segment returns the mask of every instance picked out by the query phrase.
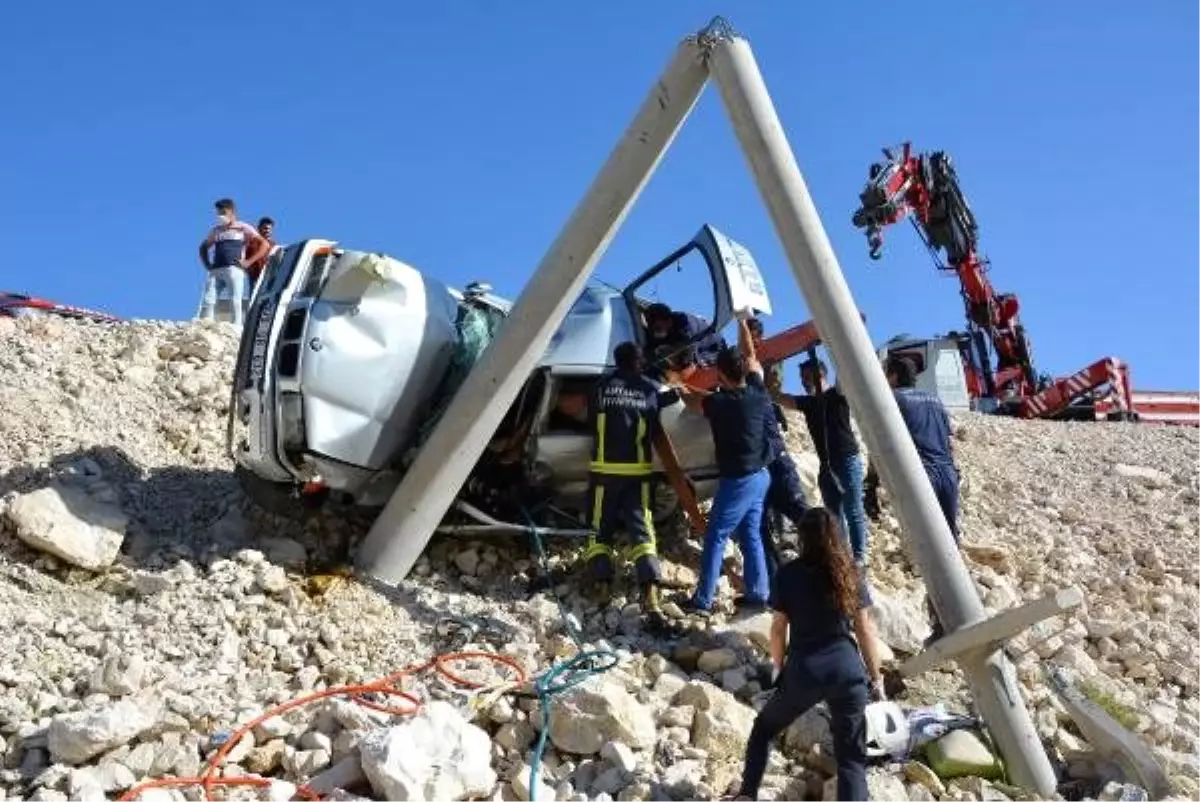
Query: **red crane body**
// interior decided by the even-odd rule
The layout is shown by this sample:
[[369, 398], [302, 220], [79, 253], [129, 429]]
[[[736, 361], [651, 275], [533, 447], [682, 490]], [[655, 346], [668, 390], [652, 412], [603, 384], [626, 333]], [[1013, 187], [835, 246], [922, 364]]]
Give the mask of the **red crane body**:
[[1128, 369], [1118, 360], [1106, 357], [1067, 378], [1050, 381], [1040, 380], [1033, 364], [1031, 344], [1019, 319], [1020, 304], [1015, 294], [996, 292], [987, 276], [989, 264], [979, 253], [977, 223], [960, 187], [951, 159], [943, 152], [916, 155], [908, 142], [897, 151], [883, 149], [886, 161], [872, 165], [867, 186], [860, 195], [861, 207], [854, 213], [853, 225], [866, 231], [872, 260], [881, 258], [884, 228], [909, 217], [939, 269], [957, 274], [966, 314], [968, 333], [959, 338], [967, 374], [968, 390], [974, 398], [991, 398], [1022, 417], [1050, 417], [1061, 413], [1076, 400], [1092, 395], [1096, 389], [1108, 384], [1118, 415], [1130, 412]]

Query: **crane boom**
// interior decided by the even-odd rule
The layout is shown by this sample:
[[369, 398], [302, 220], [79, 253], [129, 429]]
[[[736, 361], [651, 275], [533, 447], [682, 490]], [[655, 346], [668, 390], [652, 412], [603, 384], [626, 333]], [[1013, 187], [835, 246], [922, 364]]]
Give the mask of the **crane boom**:
[[960, 339], [969, 386], [981, 395], [999, 400], [1022, 417], [1049, 417], [1061, 412], [1074, 401], [1108, 383], [1111, 377], [1119, 377], [1118, 400], [1129, 397], [1127, 369], [1120, 361], [1106, 357], [1067, 379], [1045, 381], [1039, 378], [1033, 362], [1031, 343], [1019, 318], [1020, 304], [1016, 294], [996, 292], [987, 275], [991, 263], [979, 253], [979, 226], [963, 192], [950, 156], [941, 150], [918, 155], [907, 142], [898, 148], [883, 148], [885, 160], [871, 165], [868, 184], [860, 194], [860, 206], [853, 215], [853, 224], [867, 234], [870, 258], [881, 259], [884, 228], [908, 218], [931, 254], [936, 268], [957, 275], [965, 311], [968, 332]]

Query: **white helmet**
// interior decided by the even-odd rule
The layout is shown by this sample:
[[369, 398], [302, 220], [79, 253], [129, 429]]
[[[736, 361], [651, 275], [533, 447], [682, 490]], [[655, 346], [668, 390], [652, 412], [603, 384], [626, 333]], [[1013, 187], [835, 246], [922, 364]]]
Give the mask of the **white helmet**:
[[910, 733], [907, 717], [898, 704], [888, 701], [869, 703], [865, 709], [867, 744], [867, 757], [904, 757], [908, 752]]

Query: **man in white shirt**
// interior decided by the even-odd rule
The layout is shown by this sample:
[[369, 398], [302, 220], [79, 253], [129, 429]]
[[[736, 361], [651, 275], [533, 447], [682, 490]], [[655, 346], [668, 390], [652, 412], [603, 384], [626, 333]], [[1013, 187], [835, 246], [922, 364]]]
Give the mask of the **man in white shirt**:
[[223, 289], [230, 299], [232, 322], [241, 327], [243, 320], [243, 299], [245, 295], [248, 265], [266, 257], [271, 245], [256, 229], [236, 218], [236, 207], [232, 200], [224, 198], [214, 203], [219, 220], [201, 244], [199, 250], [200, 259], [207, 272], [204, 294], [198, 316], [202, 319], [214, 319], [218, 298]]

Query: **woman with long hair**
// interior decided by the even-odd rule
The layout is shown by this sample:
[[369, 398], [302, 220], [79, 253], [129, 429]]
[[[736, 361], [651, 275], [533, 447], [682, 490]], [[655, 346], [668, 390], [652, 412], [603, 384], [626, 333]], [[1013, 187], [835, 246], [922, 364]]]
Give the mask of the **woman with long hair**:
[[865, 580], [854, 563], [842, 535], [839, 522], [825, 507], [809, 509], [799, 524], [801, 556], [779, 569], [771, 590], [771, 606], [774, 611], [770, 635], [770, 650], [777, 677], [774, 693], [755, 720], [747, 746], [740, 798], [755, 799], [764, 772], [771, 740], [814, 705], [824, 700], [828, 704], [837, 770], [837, 799], [842, 800], [867, 800], [865, 708], [869, 698], [883, 699], [874, 627], [868, 612], [871, 602]]

